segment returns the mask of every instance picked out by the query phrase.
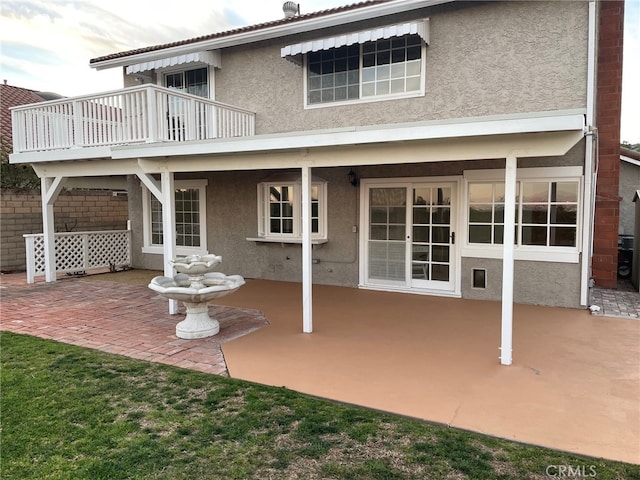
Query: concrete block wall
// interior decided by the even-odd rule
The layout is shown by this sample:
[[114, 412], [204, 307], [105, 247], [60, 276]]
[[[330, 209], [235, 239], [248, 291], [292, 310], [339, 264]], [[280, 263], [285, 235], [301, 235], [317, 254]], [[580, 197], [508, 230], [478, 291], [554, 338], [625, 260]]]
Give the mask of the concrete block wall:
[[616, 288], [617, 282], [618, 236], [620, 208], [619, 185], [620, 163], [620, 124], [622, 81], [623, 31], [624, 13], [624, 0], [598, 1], [599, 10], [597, 72], [596, 125], [598, 129], [598, 174], [596, 192], [594, 227], [594, 252], [592, 262], [592, 275], [597, 286], [607, 288]]
[[[126, 196], [113, 196], [112, 191], [86, 191], [75, 190], [62, 192], [54, 204], [55, 232], [113, 230], [126, 229], [128, 217], [128, 201]], [[26, 269], [24, 234], [39, 233], [43, 231], [40, 190], [24, 190], [2, 189], [0, 193], [0, 271], [22, 271]]]

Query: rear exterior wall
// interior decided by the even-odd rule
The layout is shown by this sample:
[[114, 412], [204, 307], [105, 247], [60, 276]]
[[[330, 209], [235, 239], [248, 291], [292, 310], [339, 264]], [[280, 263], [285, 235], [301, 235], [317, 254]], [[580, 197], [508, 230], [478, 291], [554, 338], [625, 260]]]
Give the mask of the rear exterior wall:
[[[256, 111], [256, 134], [263, 134], [355, 126], [449, 119], [493, 115], [586, 108], [587, 36], [588, 2], [547, 2], [472, 2], [429, 10], [350, 25], [321, 34], [303, 34], [273, 41], [225, 49], [222, 53], [222, 68], [215, 71], [215, 100]], [[430, 44], [426, 49], [426, 93], [423, 97], [304, 109], [304, 68], [280, 57], [280, 49], [285, 45], [324, 36], [351, 32], [396, 22], [418, 19], [429, 16], [431, 32]]]
[[[245, 277], [298, 282], [302, 279], [300, 244], [266, 243], [246, 240], [257, 236], [257, 184], [272, 176], [276, 172], [269, 170], [240, 172], [209, 172], [176, 175], [176, 180], [189, 179], [207, 179], [206, 195], [208, 252], [224, 257], [219, 270], [229, 274], [239, 274]], [[313, 283], [357, 287], [359, 279], [359, 235], [352, 227], [360, 228], [360, 188], [352, 186], [347, 179], [348, 167], [314, 168], [313, 175], [327, 181], [328, 199], [328, 243], [313, 246]], [[572, 307], [579, 306], [580, 265], [576, 264], [533, 262], [516, 262], [516, 277], [515, 294], [517, 302]], [[400, 165], [358, 167], [357, 172], [361, 179], [370, 178], [462, 176], [465, 170], [505, 168], [503, 158], [478, 161], [417, 163]], [[501, 260], [462, 258], [462, 297], [492, 300], [499, 300], [501, 292]], [[129, 205], [132, 222], [133, 248], [133, 264], [135, 268], [163, 269], [162, 254], [142, 254], [143, 229], [142, 222], [142, 188], [138, 179], [131, 177], [129, 181]], [[584, 156], [584, 143], [581, 142], [562, 157], [532, 158], [519, 160], [519, 168], [554, 166], [581, 166]], [[488, 269], [488, 287], [483, 291], [471, 289], [470, 274], [473, 267]]]

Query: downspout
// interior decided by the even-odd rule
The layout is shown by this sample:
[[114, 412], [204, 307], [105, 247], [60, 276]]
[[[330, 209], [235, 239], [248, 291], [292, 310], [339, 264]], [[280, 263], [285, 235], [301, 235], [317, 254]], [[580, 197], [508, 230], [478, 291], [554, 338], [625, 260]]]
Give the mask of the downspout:
[[587, 94], [586, 103], [585, 141], [584, 188], [582, 226], [582, 251], [581, 274], [580, 305], [585, 306], [590, 306], [590, 289], [592, 285], [591, 277], [593, 250], [593, 237], [594, 227], [593, 222], [595, 206], [595, 192], [597, 177], [597, 129], [594, 124], [596, 103], [596, 85], [597, 21], [596, 0], [589, 1], [588, 32]]

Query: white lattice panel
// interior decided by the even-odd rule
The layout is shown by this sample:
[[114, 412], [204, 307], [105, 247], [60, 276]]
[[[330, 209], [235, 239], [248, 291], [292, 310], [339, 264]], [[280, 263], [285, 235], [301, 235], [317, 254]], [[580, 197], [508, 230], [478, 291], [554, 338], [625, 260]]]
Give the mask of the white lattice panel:
[[56, 271], [63, 272], [80, 271], [85, 270], [83, 239], [83, 235], [56, 235], [55, 240], [56, 264]]
[[[130, 231], [117, 231], [55, 233], [56, 272], [73, 272], [84, 271], [95, 268], [128, 266], [131, 262]], [[34, 272], [28, 272], [28, 277], [45, 274], [44, 241], [43, 234], [38, 235], [25, 235], [25, 237], [33, 237], [33, 243], [27, 242], [27, 257], [34, 260], [26, 263], [28, 268], [33, 268]]]
[[130, 264], [129, 232], [115, 232], [92, 234], [88, 235], [88, 264], [87, 268], [97, 268], [111, 266], [121, 266]]

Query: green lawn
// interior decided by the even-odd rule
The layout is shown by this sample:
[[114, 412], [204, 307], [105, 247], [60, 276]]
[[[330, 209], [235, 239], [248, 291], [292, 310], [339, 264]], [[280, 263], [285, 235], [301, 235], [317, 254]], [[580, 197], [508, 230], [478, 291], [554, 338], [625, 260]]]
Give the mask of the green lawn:
[[640, 467], [573, 455], [520, 444], [302, 395], [283, 388], [273, 388], [128, 358], [21, 335], [1, 333], [1, 479], [269, 479], [537, 479], [558, 478], [560, 465], [588, 475], [582, 478], [613, 479], [640, 479]]

